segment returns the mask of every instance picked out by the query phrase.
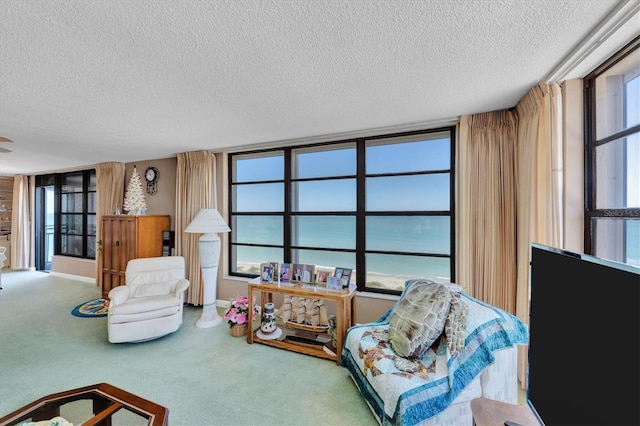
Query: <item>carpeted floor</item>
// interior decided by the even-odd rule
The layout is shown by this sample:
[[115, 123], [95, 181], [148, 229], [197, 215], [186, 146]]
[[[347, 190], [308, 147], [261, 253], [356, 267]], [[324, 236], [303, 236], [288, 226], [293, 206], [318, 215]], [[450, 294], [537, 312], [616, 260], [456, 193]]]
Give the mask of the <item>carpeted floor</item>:
[[107, 340], [106, 317], [83, 319], [69, 313], [73, 308], [87, 301], [100, 297], [100, 291], [95, 285], [37, 272], [2, 272], [3, 288], [0, 292], [0, 417], [47, 394], [78, 387], [106, 382], [165, 406], [170, 410], [169, 422], [172, 426], [237, 425], [377, 425], [376, 421], [345, 370], [334, 362], [259, 344], [248, 345], [245, 338], [232, 338], [226, 324], [206, 329], [198, 329], [195, 324], [201, 313], [200, 307], [186, 306], [183, 326], [175, 333], [149, 342], [133, 344], [110, 344]]

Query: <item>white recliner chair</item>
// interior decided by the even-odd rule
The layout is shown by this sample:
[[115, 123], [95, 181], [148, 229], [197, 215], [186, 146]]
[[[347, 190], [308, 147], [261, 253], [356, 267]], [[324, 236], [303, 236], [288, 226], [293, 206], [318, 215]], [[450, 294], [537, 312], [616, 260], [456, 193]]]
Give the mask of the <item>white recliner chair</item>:
[[185, 277], [185, 259], [181, 256], [164, 256], [158, 257], [133, 259], [128, 262], [125, 271], [125, 285], [112, 288], [108, 294], [110, 300], [108, 310], [108, 339], [110, 343], [139, 342], [158, 338], [178, 330], [182, 323], [183, 316], [184, 293], [191, 283]]

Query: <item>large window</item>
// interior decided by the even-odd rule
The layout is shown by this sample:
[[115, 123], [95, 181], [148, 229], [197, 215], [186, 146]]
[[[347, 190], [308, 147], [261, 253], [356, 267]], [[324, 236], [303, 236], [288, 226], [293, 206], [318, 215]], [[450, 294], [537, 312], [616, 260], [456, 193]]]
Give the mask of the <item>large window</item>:
[[[62, 255], [91, 259], [95, 259], [96, 243], [96, 175], [95, 170], [85, 170], [37, 177], [36, 184], [37, 189], [52, 188], [54, 195], [51, 200], [52, 206], [45, 202], [38, 202], [38, 207], [41, 211], [36, 213], [37, 217], [47, 219], [38, 221], [39, 231], [37, 235], [40, 240], [38, 246], [50, 247], [49, 238], [53, 238], [54, 253]], [[49, 214], [52, 218], [46, 218]]]
[[259, 263], [267, 262], [311, 264], [328, 268], [343, 267], [353, 270], [352, 279], [360, 290], [396, 294], [402, 290], [407, 279], [425, 277], [453, 279], [454, 264], [453, 235], [454, 212], [452, 199], [453, 177], [452, 165], [454, 128], [365, 138], [310, 146], [299, 146], [230, 155], [230, 204], [231, 218], [230, 271], [232, 275], [251, 277], [259, 275]]
[[640, 266], [640, 37], [635, 40], [585, 78], [586, 132], [586, 172], [585, 251], [598, 257]]

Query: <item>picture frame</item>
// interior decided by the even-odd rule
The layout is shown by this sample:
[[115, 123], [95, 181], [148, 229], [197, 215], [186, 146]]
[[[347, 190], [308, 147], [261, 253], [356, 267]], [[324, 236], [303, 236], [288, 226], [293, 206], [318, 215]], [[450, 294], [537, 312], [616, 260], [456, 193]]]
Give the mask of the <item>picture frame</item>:
[[338, 277], [341, 279], [342, 287], [343, 288], [348, 288], [350, 283], [352, 272], [352, 268], [337, 267], [334, 273], [334, 277]]
[[290, 281], [291, 275], [291, 265], [293, 264], [287, 263], [283, 263], [281, 264], [280, 265], [280, 272], [279, 270], [280, 277], [280, 281], [283, 283], [287, 283]]
[[325, 287], [327, 286], [328, 278], [331, 277], [332, 272], [331, 270], [323, 269], [317, 269], [316, 271], [316, 275], [315, 282], [318, 286]]
[[342, 279], [341, 277], [329, 276], [327, 282], [327, 289], [332, 290], [337, 290], [341, 291], [342, 289]]
[[277, 262], [269, 262], [274, 269], [273, 268], [274, 273], [273, 275], [274, 281], [277, 281], [279, 272], [279, 263]]
[[260, 273], [261, 280], [260, 278], [261, 283], [273, 283], [274, 272], [274, 268], [272, 263], [263, 263], [261, 266], [261, 275]]
[[313, 283], [315, 276], [315, 265], [294, 263], [292, 266], [292, 271], [290, 279], [291, 282], [308, 283]]

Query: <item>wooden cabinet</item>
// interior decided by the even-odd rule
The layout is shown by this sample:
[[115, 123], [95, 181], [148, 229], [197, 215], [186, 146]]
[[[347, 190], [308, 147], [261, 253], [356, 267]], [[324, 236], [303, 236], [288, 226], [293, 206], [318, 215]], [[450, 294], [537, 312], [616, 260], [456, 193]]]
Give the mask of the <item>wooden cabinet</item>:
[[110, 215], [102, 217], [102, 242], [101, 246], [102, 254], [102, 291], [103, 297], [107, 297], [109, 291], [113, 288], [125, 284], [125, 271], [128, 261], [135, 258], [157, 257], [163, 255], [163, 232], [169, 230], [171, 218], [167, 215]]

